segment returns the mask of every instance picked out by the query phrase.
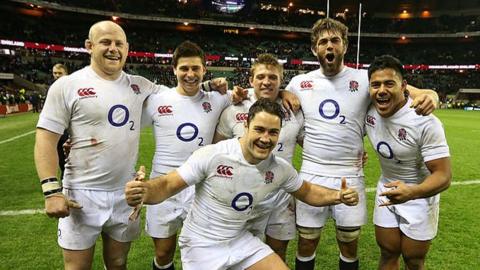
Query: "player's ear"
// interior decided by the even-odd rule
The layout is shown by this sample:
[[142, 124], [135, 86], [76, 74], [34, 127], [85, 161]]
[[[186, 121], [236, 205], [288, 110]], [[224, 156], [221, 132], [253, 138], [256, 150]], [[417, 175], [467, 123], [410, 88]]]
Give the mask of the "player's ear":
[[86, 49], [87, 49], [88, 53], [91, 54], [92, 48], [92, 42], [88, 39], [86, 39], [84, 44]]
[[173, 72], [175, 76], [177, 75], [176, 73], [176, 69], [175, 66], [172, 65]]
[[317, 57], [317, 53], [314, 47], [311, 47], [311, 50], [314, 56]]

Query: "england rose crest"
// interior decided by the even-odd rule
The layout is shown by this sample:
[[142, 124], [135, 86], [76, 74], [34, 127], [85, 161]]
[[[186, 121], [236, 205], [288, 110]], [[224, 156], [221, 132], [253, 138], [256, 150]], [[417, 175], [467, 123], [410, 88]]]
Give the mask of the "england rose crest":
[[139, 86], [136, 84], [131, 84], [130, 86], [133, 92], [137, 95], [139, 95], [141, 93], [140, 90]]
[[358, 91], [359, 83], [357, 81], [353, 80], [352, 79], [349, 83], [349, 90], [350, 92], [354, 92]]
[[204, 112], [208, 113], [212, 111], [211, 104], [208, 102], [203, 102], [202, 105]]
[[399, 140], [403, 141], [406, 140], [407, 135], [407, 131], [403, 128], [400, 128], [398, 132], [398, 136]]
[[271, 171], [267, 171], [265, 174], [265, 184], [269, 184], [273, 182], [274, 177], [274, 173]]

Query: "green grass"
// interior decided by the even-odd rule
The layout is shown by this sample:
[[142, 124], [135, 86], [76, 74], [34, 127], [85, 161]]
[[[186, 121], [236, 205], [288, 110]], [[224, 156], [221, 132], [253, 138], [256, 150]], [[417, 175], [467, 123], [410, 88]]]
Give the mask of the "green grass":
[[[480, 231], [480, 212], [476, 207], [480, 206], [479, 185], [466, 185], [464, 186], [452, 186], [442, 194], [439, 230], [438, 236], [433, 242], [427, 261], [427, 269], [480, 269], [479, 241]], [[33, 133], [6, 143], [1, 142], [8, 139], [34, 130], [39, 114], [25, 113], [0, 118], [0, 210], [38, 209], [43, 207], [43, 199], [37, 177], [33, 160], [33, 151], [34, 137]], [[62, 256], [56, 242], [56, 220], [49, 218], [42, 214], [15, 216], [0, 216], [0, 252], [2, 260], [0, 269], [62, 269]], [[434, 113], [443, 121], [452, 156], [453, 180], [457, 182], [480, 179], [480, 112], [469, 112], [453, 110], [440, 110]], [[374, 237], [373, 226], [371, 221], [374, 193], [368, 193], [369, 222], [362, 231], [359, 249], [361, 261], [361, 269], [376, 269], [379, 253]], [[338, 254], [332, 221], [325, 228], [317, 255], [317, 269], [337, 269]], [[147, 236], [143, 235], [140, 239], [133, 243], [129, 258], [129, 269], [149, 269], [153, 252], [153, 244]], [[142, 130], [140, 147], [139, 164], [144, 164], [150, 172], [154, 146], [151, 129]], [[380, 172], [377, 159], [367, 139], [366, 148], [369, 153], [369, 160], [365, 170], [367, 187], [375, 187]], [[96, 246], [94, 269], [102, 269], [101, 248], [101, 239]], [[292, 241], [289, 247], [288, 258], [289, 265], [293, 266], [296, 242]], [[294, 163], [298, 169], [301, 163], [301, 149], [298, 148]], [[179, 267], [179, 255], [177, 251], [176, 260]]]

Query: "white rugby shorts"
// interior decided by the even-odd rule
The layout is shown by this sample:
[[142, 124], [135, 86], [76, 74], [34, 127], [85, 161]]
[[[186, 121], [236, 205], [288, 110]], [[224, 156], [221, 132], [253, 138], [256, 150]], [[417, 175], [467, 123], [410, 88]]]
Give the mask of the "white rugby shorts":
[[242, 270], [247, 268], [273, 253], [272, 249], [258, 238], [254, 236], [248, 231], [243, 231], [241, 235], [229, 241], [215, 241], [210, 242], [207, 240], [185, 235], [183, 231], [179, 238], [179, 245], [181, 253], [182, 267], [185, 270], [208, 270], [212, 269], [223, 270], [229, 269], [234, 270]]
[[147, 205], [145, 230], [148, 235], [155, 238], [167, 238], [177, 233], [177, 231], [181, 228], [193, 201], [195, 192], [195, 186], [190, 186], [175, 195], [156, 205]]
[[[317, 207], [311, 206], [296, 199], [296, 225], [309, 228], [320, 228], [325, 225], [329, 217], [331, 217], [335, 220], [336, 226], [347, 227], [356, 227], [364, 225], [367, 223], [367, 210], [364, 177], [346, 177], [348, 187], [355, 188], [359, 195], [359, 203], [355, 206], [348, 206], [344, 204], [332, 205], [334, 206]], [[329, 177], [319, 176], [300, 172], [299, 177], [303, 180], [332, 189], [340, 190], [341, 186], [341, 177]]]
[[438, 228], [439, 212], [439, 206], [440, 194], [430, 197], [411, 200], [401, 204], [381, 207], [378, 205], [389, 200], [384, 196], [379, 196], [380, 193], [389, 189], [384, 187], [382, 182], [379, 182], [377, 186], [377, 193], [375, 199], [374, 217], [373, 221], [375, 225], [386, 228], [398, 228], [407, 236], [412, 239], [420, 241], [427, 241], [432, 239], [436, 236]]
[[125, 199], [124, 189], [120, 189], [115, 191], [106, 191], [71, 189], [64, 188], [63, 192], [69, 199], [77, 201], [82, 207], [81, 209], [70, 209], [70, 216], [59, 219], [58, 228], [58, 243], [62, 248], [72, 250], [84, 250], [94, 246], [99, 235], [103, 232], [118, 242], [130, 242], [138, 238], [140, 234], [140, 220], [130, 221], [129, 216], [133, 208], [128, 205]]

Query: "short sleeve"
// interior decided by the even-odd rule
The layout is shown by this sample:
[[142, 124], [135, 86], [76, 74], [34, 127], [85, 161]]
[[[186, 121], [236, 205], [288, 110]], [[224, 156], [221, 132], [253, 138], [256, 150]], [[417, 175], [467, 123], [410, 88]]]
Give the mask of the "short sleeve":
[[63, 134], [68, 127], [72, 110], [69, 104], [68, 97], [66, 97], [67, 88], [68, 84], [69, 76], [63, 76], [52, 84], [48, 92], [45, 103], [39, 118], [37, 125], [38, 128], [42, 128], [53, 132], [59, 134]]
[[177, 171], [184, 181], [189, 185], [194, 185], [204, 180], [208, 175], [208, 170], [209, 164], [214, 153], [213, 154], [214, 149], [214, 145], [209, 145], [195, 151], [187, 160], [184, 164], [177, 169]]
[[442, 123], [436, 117], [432, 116], [429, 120], [424, 126], [423, 131], [421, 135], [421, 152], [424, 162], [428, 162], [429, 161], [450, 156], [445, 134]]

